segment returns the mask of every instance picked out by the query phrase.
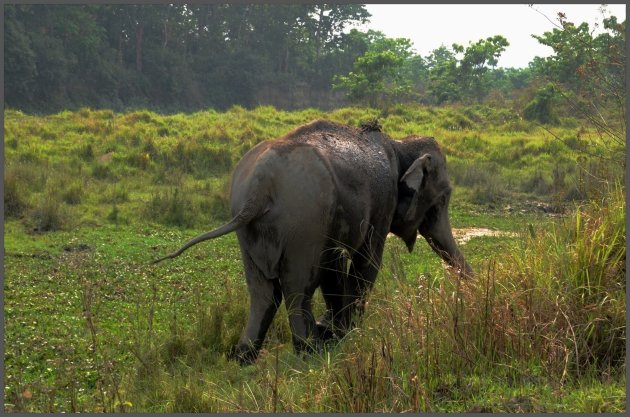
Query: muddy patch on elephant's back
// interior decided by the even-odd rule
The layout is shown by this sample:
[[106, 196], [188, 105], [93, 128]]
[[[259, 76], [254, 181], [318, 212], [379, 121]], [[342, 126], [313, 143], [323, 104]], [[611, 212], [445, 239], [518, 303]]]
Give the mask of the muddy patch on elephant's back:
[[505, 231], [495, 230], [484, 228], [453, 228], [452, 230], [454, 238], [458, 244], [462, 245], [470, 240], [475, 237], [482, 237], [486, 236], [495, 237], [514, 237], [518, 235], [513, 232], [509, 232]]

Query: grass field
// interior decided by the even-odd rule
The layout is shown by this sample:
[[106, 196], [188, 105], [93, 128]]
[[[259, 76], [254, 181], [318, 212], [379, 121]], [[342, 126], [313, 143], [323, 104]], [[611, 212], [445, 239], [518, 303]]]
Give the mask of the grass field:
[[[430, 411], [625, 412], [625, 189], [610, 179], [620, 178], [623, 169], [597, 158], [605, 152], [594, 133], [571, 118], [554, 127], [531, 125], [509, 111], [484, 107], [430, 108], [397, 106], [385, 111], [351, 108], [326, 113], [315, 110], [284, 112], [268, 107], [164, 116], [145, 111], [122, 114], [87, 109], [40, 117], [5, 111], [4, 411], [67, 412], [185, 412], [214, 411], [373, 412]], [[292, 352], [286, 310], [279, 311], [257, 364], [243, 368], [225, 359], [247, 320], [248, 299], [238, 246], [234, 234], [194, 247], [176, 260], [153, 266], [149, 261], [178, 247], [185, 240], [226, 221], [230, 173], [236, 161], [256, 143], [280, 136], [318, 117], [355, 125], [377, 116], [387, 134], [398, 139], [410, 134], [435, 135], [445, 151], [454, 188], [450, 221], [455, 229], [484, 228], [512, 233], [471, 238], [460, 247], [478, 275], [465, 283], [451, 277], [424, 241], [419, 241], [411, 255], [397, 238], [388, 239], [382, 268], [361, 326], [322, 353], [300, 358]], [[313, 303], [316, 315], [324, 309], [319, 295]]]

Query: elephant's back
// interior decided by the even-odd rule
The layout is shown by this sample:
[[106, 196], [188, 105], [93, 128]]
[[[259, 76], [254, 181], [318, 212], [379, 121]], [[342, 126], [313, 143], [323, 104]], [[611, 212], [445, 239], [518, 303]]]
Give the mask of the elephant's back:
[[363, 231], [359, 226], [366, 223], [373, 224], [382, 223], [388, 227], [392, 217], [397, 193], [398, 165], [390, 138], [379, 132], [365, 132], [355, 128], [326, 121], [317, 121], [301, 127], [276, 140], [264, 142], [251, 149], [240, 161], [234, 173], [232, 187], [232, 211], [236, 214], [248, 200], [254, 199], [262, 205], [261, 212], [267, 212], [259, 221], [281, 225], [287, 231], [299, 230], [302, 235], [310, 233], [300, 228], [313, 226], [313, 233], [335, 235], [341, 230], [347, 230], [348, 239], [362, 239]]
[[339, 241], [353, 245], [354, 240], [361, 241], [364, 237], [365, 231], [360, 225], [371, 224], [382, 232], [389, 227], [396, 203], [398, 175], [398, 160], [390, 138], [378, 131], [366, 131], [325, 121], [317, 121], [297, 129], [281, 139], [285, 146], [308, 146], [319, 154], [326, 164], [334, 184], [328, 192], [335, 194], [334, 218], [329, 233], [337, 237]]
[[294, 146], [284, 141], [272, 141], [251, 150], [239, 163], [233, 177], [231, 203], [233, 213], [238, 213], [243, 206], [254, 205], [259, 215], [244, 228], [236, 232], [242, 247], [264, 276], [271, 279], [279, 276], [279, 268], [281, 257], [289, 248], [299, 247], [312, 254], [319, 254], [325, 243], [325, 239], [336, 205], [335, 185], [330, 169], [322, 155], [314, 148], [306, 144]]

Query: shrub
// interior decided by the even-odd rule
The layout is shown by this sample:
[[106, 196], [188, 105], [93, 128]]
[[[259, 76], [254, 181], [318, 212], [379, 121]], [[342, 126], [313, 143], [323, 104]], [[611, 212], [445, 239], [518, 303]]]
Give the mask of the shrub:
[[25, 185], [14, 168], [10, 167], [4, 171], [4, 212], [6, 217], [20, 217], [28, 207]]
[[221, 148], [217, 148], [193, 142], [180, 141], [166, 156], [166, 162], [168, 165], [181, 168], [185, 172], [191, 174], [196, 178], [205, 178], [212, 174], [222, 173], [232, 169], [232, 154], [229, 150]]
[[593, 368], [600, 370], [617, 367], [625, 363], [625, 258], [626, 254], [625, 205], [625, 192], [617, 186], [603, 201], [590, 203], [577, 208], [574, 214], [554, 230], [543, 232], [541, 236], [532, 236], [528, 242], [526, 251], [519, 257], [515, 256], [516, 273], [530, 277], [539, 292], [549, 294], [543, 297], [548, 305], [544, 315], [538, 312], [538, 320], [545, 318], [552, 326], [546, 331], [555, 333], [554, 339], [562, 341], [569, 366], [564, 369], [579, 375]]
[[536, 170], [534, 171], [529, 171], [525, 174], [520, 186], [521, 191], [532, 193], [539, 195], [548, 195], [552, 189], [552, 185], [550, 183], [545, 177], [541, 171]]
[[92, 167], [92, 176], [97, 179], [102, 180], [112, 181], [117, 179], [117, 177], [109, 166], [99, 163]]
[[176, 187], [169, 190], [159, 191], [153, 194], [150, 200], [145, 207], [145, 215], [150, 219], [166, 225], [185, 227], [191, 227], [195, 224], [196, 211], [193, 206], [191, 197], [180, 187]]
[[32, 210], [31, 218], [34, 230], [40, 232], [56, 231], [66, 229], [70, 226], [71, 218], [71, 214], [58, 193], [49, 190], [43, 194], [38, 203]]
[[74, 182], [65, 188], [61, 193], [62, 200], [67, 204], [76, 205], [80, 203], [84, 193], [84, 186], [79, 182]]
[[559, 119], [553, 110], [555, 104], [557, 91], [555, 85], [551, 84], [548, 84], [536, 92], [534, 99], [527, 104], [524, 109], [523, 114], [526, 120], [533, 121], [537, 121], [544, 124], [559, 124]]

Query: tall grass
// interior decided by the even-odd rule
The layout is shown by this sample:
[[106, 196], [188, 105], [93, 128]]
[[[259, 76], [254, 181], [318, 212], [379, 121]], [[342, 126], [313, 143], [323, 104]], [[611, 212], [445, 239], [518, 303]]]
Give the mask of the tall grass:
[[[9, 215], [8, 240], [12, 245], [5, 282], [6, 320], [5, 393], [14, 411], [224, 411], [308, 412], [497, 411], [622, 411], [625, 406], [625, 325], [625, 210], [623, 186], [604, 187], [616, 173], [594, 160], [579, 155], [585, 130], [576, 126], [553, 127], [558, 142], [544, 130], [503, 110], [483, 108], [413, 108], [397, 106], [381, 114], [371, 109], [344, 108], [327, 114], [313, 109], [288, 113], [268, 107], [164, 116], [144, 111], [122, 114], [85, 109], [44, 117], [6, 111], [5, 211]], [[157, 272], [145, 266], [147, 251], [178, 244], [188, 234], [173, 227], [203, 227], [229, 218], [229, 171], [240, 156], [258, 142], [281, 136], [297, 126], [320, 117], [353, 125], [379, 115], [386, 132], [397, 139], [413, 133], [436, 136], [445, 151], [456, 192], [454, 203], [480, 210], [530, 199], [559, 199], [574, 206], [570, 215], [547, 228], [533, 224], [508, 244], [480, 249], [504, 248], [474, 265], [478, 276], [465, 282], [441, 270], [406, 264], [404, 244], [389, 238], [382, 268], [360, 326], [319, 353], [301, 358], [293, 353], [285, 308], [279, 310], [257, 364], [243, 368], [225, 359], [246, 321], [248, 298], [236, 247], [215, 241], [211, 264], [203, 264], [201, 252]], [[87, 242], [87, 252], [64, 248], [72, 235]], [[46, 234], [16, 236], [34, 228]], [[16, 343], [26, 340], [32, 355]], [[316, 297], [316, 309], [323, 309], [321, 297]], [[39, 300], [51, 300], [37, 311]]]
[[[401, 262], [402, 245], [390, 241], [381, 273], [361, 324], [341, 341], [329, 344], [323, 353], [300, 358], [290, 350], [290, 334], [283, 328], [286, 317], [277, 318], [257, 365], [239, 370], [224, 358], [243, 323], [233, 318], [245, 316], [242, 303], [223, 302], [199, 309], [201, 315], [187, 333], [176, 333], [165, 339], [149, 391], [138, 379], [133, 383], [143, 388], [139, 409], [153, 409], [167, 403], [165, 411], [364, 412], [491, 411], [533, 412], [575, 410], [577, 405], [559, 401], [551, 392], [536, 387], [562, 392], [605, 380], [623, 378], [625, 363], [625, 211], [623, 189], [617, 187], [605, 201], [577, 206], [573, 215], [548, 230], [532, 228], [523, 231], [522, 238], [511, 253], [497, 254], [479, 267], [475, 279], [460, 280], [455, 273], [437, 277], [429, 273], [407, 276]], [[601, 411], [621, 411], [624, 400], [596, 399], [587, 407]]]
[[[452, 179], [461, 195], [474, 204], [496, 207], [507, 204], [515, 194], [525, 193], [527, 198], [548, 200], [557, 195], [571, 195], [571, 199], [588, 197], [601, 187], [592, 179], [602, 177], [599, 166], [591, 159], [584, 170], [577, 169], [578, 143], [585, 142], [590, 133], [583, 127], [557, 127], [547, 130], [521, 120], [508, 110], [483, 106], [431, 108], [398, 105], [379, 113], [375, 109], [346, 108], [327, 113], [312, 109], [295, 112], [285, 112], [266, 106], [251, 110], [235, 107], [224, 113], [208, 111], [191, 114], [159, 115], [145, 110], [124, 114], [86, 109], [41, 117], [10, 110], [5, 112], [7, 171], [6, 189], [12, 198], [6, 199], [7, 214], [18, 217], [38, 201], [50, 174], [65, 184], [75, 184], [64, 190], [63, 201], [90, 215], [100, 214], [102, 218], [85, 220], [92, 224], [105, 221], [113, 203], [102, 198], [96, 200], [104, 207], [94, 210], [86, 208], [95, 204], [89, 193], [100, 195], [94, 191], [115, 185], [122, 189], [137, 190], [127, 201], [115, 203], [131, 223], [147, 221], [146, 213], [168, 199], [173, 187], [197, 190], [199, 184], [214, 178], [226, 182], [234, 165], [244, 153], [261, 141], [280, 137], [301, 124], [322, 118], [354, 126], [378, 116], [386, 133], [397, 139], [413, 134], [437, 137], [448, 156]], [[207, 194], [205, 203], [187, 205], [189, 220], [182, 219], [181, 215], [148, 217], [153, 221], [169, 225], [207, 226], [208, 220], [223, 220], [226, 216], [226, 192], [213, 190]], [[93, 188], [88, 194], [80, 192], [83, 185]]]

